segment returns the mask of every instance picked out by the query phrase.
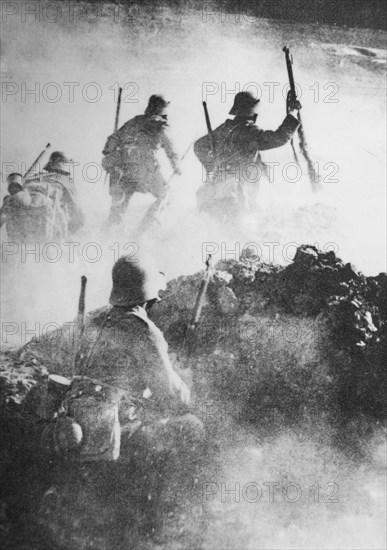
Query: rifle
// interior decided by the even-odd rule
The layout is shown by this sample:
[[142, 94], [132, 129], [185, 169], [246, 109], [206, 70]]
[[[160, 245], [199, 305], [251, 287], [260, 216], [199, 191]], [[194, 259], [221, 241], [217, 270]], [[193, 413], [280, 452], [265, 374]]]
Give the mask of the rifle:
[[183, 345], [187, 347], [189, 356], [193, 349], [194, 337], [195, 333], [200, 317], [208, 287], [212, 275], [213, 269], [213, 259], [211, 254], [209, 254], [205, 263], [206, 265], [206, 270], [203, 278], [200, 285], [193, 313], [190, 321], [187, 327], [184, 339]]
[[[320, 179], [313, 165], [308, 152], [308, 148], [302, 123], [300, 111], [299, 110], [297, 115], [299, 123], [298, 131], [300, 150], [307, 163], [309, 177], [313, 192], [318, 192], [321, 188]], [[288, 75], [290, 89], [288, 93], [287, 110], [287, 114], [289, 111], [288, 105], [289, 101], [297, 100], [292, 64], [293, 64], [293, 58], [290, 54], [289, 48], [285, 46], [282, 51], [285, 53], [286, 64]], [[292, 137], [291, 144], [295, 160], [298, 165], [299, 165], [298, 157], [294, 147], [293, 139]]]
[[33, 170], [45, 153], [51, 146], [51, 145], [52, 144], [48, 143], [41, 153], [38, 156], [32, 164], [25, 174], [23, 178], [24, 178], [24, 181], [32, 170]]
[[114, 132], [116, 132], [118, 130], [119, 118], [121, 105], [122, 87], [119, 87], [117, 104], [115, 120], [114, 128]]
[[204, 101], [202, 102], [204, 111], [207, 129], [210, 140], [210, 145], [211, 149], [212, 157], [214, 160], [215, 151], [214, 138], [208, 111], [207, 107], [207, 103]]
[[[119, 119], [121, 104], [122, 89], [120, 86], [118, 90], [118, 95], [116, 111], [115, 118], [113, 135], [117, 132], [119, 123]], [[106, 185], [107, 180], [109, 173], [107, 169], [105, 172], [104, 185]], [[110, 139], [109, 137], [108, 142], [108, 144]]]
[[72, 377], [74, 380], [75, 374], [77, 361], [81, 346], [81, 340], [83, 332], [84, 327], [85, 311], [85, 300], [86, 286], [87, 280], [86, 276], [81, 276], [81, 288], [79, 297], [77, 319], [77, 325], [75, 343], [73, 358], [72, 373]]

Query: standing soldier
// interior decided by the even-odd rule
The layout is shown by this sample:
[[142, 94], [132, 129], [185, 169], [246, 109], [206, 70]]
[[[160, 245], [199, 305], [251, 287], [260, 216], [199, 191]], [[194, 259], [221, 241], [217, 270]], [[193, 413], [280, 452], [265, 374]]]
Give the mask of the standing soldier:
[[196, 155], [206, 170], [208, 183], [201, 187], [198, 192], [198, 198], [199, 208], [215, 214], [226, 215], [227, 219], [231, 219], [239, 213], [248, 210], [253, 206], [260, 179], [265, 169], [259, 152], [282, 146], [289, 141], [298, 127], [297, 111], [302, 107], [297, 100], [293, 100], [288, 106], [288, 114], [277, 130], [273, 131], [265, 131], [256, 126], [258, 100], [250, 92], [244, 91], [236, 94], [233, 106], [229, 113], [234, 119], [228, 119], [212, 132], [200, 138], [195, 142], [194, 149]]
[[56, 151], [51, 154], [48, 163], [42, 168], [46, 172], [41, 179], [44, 184], [48, 185], [49, 195], [54, 202], [57, 214], [57, 223], [61, 226], [66, 225], [61, 231], [65, 236], [67, 232], [71, 235], [80, 229], [84, 224], [84, 215], [77, 202], [75, 187], [67, 166], [71, 163], [62, 152]]
[[[178, 163], [178, 156], [175, 151], [168, 133], [167, 112], [168, 103], [161, 95], [151, 95], [144, 114], [136, 116], [127, 122], [112, 135], [108, 139], [103, 151], [104, 157], [102, 165], [110, 175], [110, 192], [112, 199], [112, 203], [108, 220], [108, 225], [120, 223], [128, 205], [130, 199], [135, 192], [150, 193], [157, 199], [163, 199], [167, 192], [167, 184], [161, 172], [159, 163], [156, 154], [160, 147], [164, 149], [175, 173], [180, 174]], [[153, 210], [154, 205], [148, 210]], [[152, 217], [147, 212], [147, 216]]]

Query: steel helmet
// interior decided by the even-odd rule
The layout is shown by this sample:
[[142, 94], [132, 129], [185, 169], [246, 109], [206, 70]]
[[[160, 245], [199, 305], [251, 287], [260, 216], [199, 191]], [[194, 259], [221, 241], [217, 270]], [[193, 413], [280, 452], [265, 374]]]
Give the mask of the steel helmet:
[[166, 288], [165, 276], [162, 272], [158, 271], [151, 259], [145, 257], [123, 256], [117, 260], [113, 268], [112, 273], [113, 286], [109, 301], [114, 306], [128, 306], [139, 305], [154, 299], [159, 300], [159, 291]]
[[163, 96], [159, 95], [152, 95], [149, 99], [147, 109], [146, 107], [145, 114], [148, 115], [158, 115], [162, 114], [163, 110], [170, 104], [170, 102], [165, 100]]
[[43, 169], [50, 172], [56, 172], [56, 171], [69, 173], [65, 165], [71, 162], [61, 151], [56, 151], [51, 154], [48, 162]]
[[257, 104], [258, 104], [260, 100], [255, 98], [251, 92], [243, 91], [236, 94], [234, 100], [233, 106], [229, 113], [231, 115], [235, 115], [248, 116], [254, 114], [255, 108]]
[[19, 173], [12, 173], [7, 176], [7, 180], [8, 186], [12, 185], [13, 186], [19, 186], [21, 189], [23, 186], [23, 179], [21, 174]]

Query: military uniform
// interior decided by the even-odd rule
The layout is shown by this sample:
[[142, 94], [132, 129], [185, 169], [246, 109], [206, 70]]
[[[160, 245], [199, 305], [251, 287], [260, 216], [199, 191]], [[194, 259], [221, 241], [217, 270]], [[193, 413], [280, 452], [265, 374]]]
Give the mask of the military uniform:
[[[147, 260], [122, 256], [113, 267], [113, 288], [110, 298], [111, 308], [102, 310], [85, 325], [76, 361], [76, 377], [72, 383], [61, 414], [71, 418], [78, 424], [83, 433], [82, 444], [79, 449], [78, 458], [83, 461], [117, 460], [120, 455], [123, 460], [130, 459], [132, 445], [127, 442], [140, 430], [141, 439], [146, 448], [146, 439], [157, 439], [161, 431], [166, 434], [158, 444], [158, 449], [184, 443], [184, 433], [200, 422], [190, 414], [187, 407], [190, 396], [189, 390], [173, 367], [168, 356], [168, 346], [161, 332], [147, 316], [146, 306], [158, 300], [158, 293], [165, 285], [163, 276]], [[181, 442], [176, 441], [174, 436], [176, 420], [182, 427], [179, 431]], [[122, 438], [125, 450], [123, 457], [120, 451]]]
[[39, 183], [32, 186], [27, 185], [23, 189], [23, 182], [20, 174], [13, 174], [10, 176], [18, 176], [18, 179], [13, 178], [9, 185], [10, 195], [5, 197], [1, 211], [1, 226], [5, 223], [7, 231], [8, 238], [16, 242], [36, 242], [45, 240], [54, 237], [53, 229], [53, 201], [46, 194], [48, 189]]
[[89, 498], [95, 498], [100, 488], [109, 487], [122, 511], [129, 507], [150, 534], [162, 519], [167, 505], [176, 500], [175, 496], [185, 482], [190, 488], [197, 473], [198, 462], [203, 455], [205, 438], [203, 423], [188, 411], [189, 390], [172, 366], [168, 357], [168, 346], [162, 333], [148, 317], [147, 310], [158, 298], [159, 290], [165, 289], [164, 276], [152, 266], [152, 262], [139, 256], [135, 258], [129, 256], [120, 258], [113, 267], [113, 287], [110, 298], [111, 307], [102, 309], [86, 322], [80, 345], [76, 354], [76, 375], [65, 393], [66, 397], [53, 420], [43, 430], [42, 445], [51, 460], [60, 456], [52, 476], [55, 485], [45, 492], [40, 509], [46, 517], [50, 517], [50, 508], [45, 512], [51, 492], [67, 495], [58, 504], [63, 507], [62, 517], [70, 515], [81, 506], [88, 506]]
[[[86, 325], [81, 350], [81, 357], [77, 373], [99, 380], [103, 383], [123, 389], [133, 398], [144, 405], [144, 410], [140, 411], [144, 421], [154, 415], [158, 416], [173, 413], [181, 409], [181, 401], [171, 394], [169, 378], [168, 374], [177, 376], [168, 358], [168, 345], [162, 333], [149, 318], [144, 308], [137, 306], [129, 309], [114, 307], [101, 313]], [[149, 398], [144, 398], [150, 392]]]
[[[71, 162], [60, 152], [53, 152], [50, 157], [49, 161], [43, 168], [45, 172], [40, 177], [40, 181], [48, 187], [48, 195], [52, 199], [57, 210], [57, 216], [63, 231], [72, 235], [84, 225], [84, 215], [78, 204], [75, 187], [73, 182], [70, 176], [70, 172], [65, 169], [65, 164]], [[65, 228], [62, 227], [65, 223]]]
[[175, 151], [171, 140], [168, 134], [168, 127], [166, 116], [160, 113], [169, 104], [159, 96], [151, 96], [148, 107], [144, 115], [139, 115], [128, 121], [108, 139], [103, 152], [105, 156], [102, 163], [103, 167], [107, 170], [110, 176], [110, 193], [112, 197], [112, 204], [109, 219], [109, 223], [119, 223], [127, 208], [130, 199], [135, 192], [150, 193], [158, 199], [163, 199], [167, 192], [167, 183], [162, 175], [157, 157], [157, 152], [161, 147], [165, 152], [174, 170], [178, 170], [178, 156]]
[[[211, 138], [208, 134], [197, 140], [194, 145], [194, 152], [207, 171], [209, 183], [199, 189], [198, 194], [199, 207], [204, 210], [219, 209], [233, 214], [250, 209], [253, 204], [260, 180], [265, 173], [265, 167], [259, 152], [282, 146], [290, 140], [299, 125], [298, 120], [289, 113], [277, 130], [263, 130], [255, 125], [256, 116], [253, 112], [254, 105], [259, 102], [246, 92], [242, 92], [236, 96], [233, 108], [229, 114], [236, 115], [234, 119], [228, 119], [212, 132], [213, 148], [211, 142]], [[242, 100], [238, 104], [238, 97]]]
[[27, 222], [29, 204], [31, 204], [31, 199], [27, 191], [23, 190], [11, 195], [7, 195], [3, 200], [3, 204], [0, 211], [0, 219], [1, 226], [5, 225], [7, 232], [8, 239], [15, 242], [25, 242], [29, 235], [29, 228]]

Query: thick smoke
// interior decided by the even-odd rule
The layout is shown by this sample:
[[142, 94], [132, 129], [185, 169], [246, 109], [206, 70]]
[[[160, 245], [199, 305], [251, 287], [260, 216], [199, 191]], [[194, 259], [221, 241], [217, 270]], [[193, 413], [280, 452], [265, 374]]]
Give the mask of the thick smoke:
[[[385, 113], [382, 75], [378, 63], [372, 65], [373, 71], [357, 63], [358, 52], [330, 43], [334, 38], [327, 29], [314, 35], [311, 27], [277, 23], [221, 13], [207, 13], [200, 10], [172, 11], [166, 7], [115, 11], [110, 4], [83, 5], [62, 3], [57, 23], [54, 14], [40, 10], [39, 15], [20, 14], [8, 17], [3, 26], [4, 44], [2, 62], [4, 81], [16, 83], [3, 98], [2, 190], [10, 163], [20, 170], [23, 162], [28, 166], [49, 140], [54, 150], [62, 150], [75, 161], [74, 176], [88, 222], [84, 234], [76, 237], [79, 243], [97, 242], [102, 251], [102, 258], [92, 249], [77, 255], [79, 271], [91, 275], [87, 303], [93, 308], [106, 302], [107, 292], [103, 292], [115, 254], [128, 252], [114, 243], [138, 242], [139, 247], [150, 246], [169, 278], [200, 269], [203, 259], [203, 242], [214, 242], [219, 258], [227, 250], [240, 250], [248, 242], [258, 243], [263, 256], [278, 263], [289, 262], [295, 249], [294, 243], [314, 243], [333, 250], [369, 275], [384, 269], [384, 212], [383, 153], [385, 138], [380, 121]], [[264, 153], [264, 160], [273, 163], [274, 182], [261, 179], [258, 212], [238, 231], [216, 225], [195, 211], [195, 192], [203, 178], [202, 170], [191, 149], [184, 161], [183, 176], [174, 178], [172, 203], [164, 223], [139, 242], [133, 230], [151, 199], [138, 194], [129, 208], [126, 228], [119, 233], [101, 234], [99, 229], [108, 212], [110, 200], [105, 176], [100, 167], [102, 149], [106, 138], [113, 130], [117, 85], [129, 84], [124, 92], [120, 118], [121, 123], [144, 110], [151, 93], [163, 93], [171, 99], [170, 124], [179, 151], [183, 154], [194, 138], [206, 132], [201, 101], [206, 98], [214, 128], [224, 120], [232, 103], [233, 91], [249, 86], [261, 96], [260, 126], [274, 129], [283, 119], [285, 105], [283, 93], [287, 80], [282, 47], [285, 43], [292, 47], [296, 80], [301, 86], [304, 123], [313, 159], [317, 162], [325, 189], [316, 196], [311, 193], [308, 178], [297, 176], [290, 146]], [[56, 300], [55, 315], [48, 316], [58, 322], [72, 316], [77, 292], [77, 279], [69, 276], [70, 250], [61, 246], [60, 262], [44, 262], [44, 269], [53, 273], [49, 287], [42, 285], [41, 275], [32, 255], [27, 256], [28, 278], [40, 304], [46, 303], [47, 292], [55, 296], [64, 292], [66, 305]], [[41, 318], [39, 309], [23, 308], [24, 301], [16, 298], [16, 311], [21, 308], [21, 319]], [[362, 41], [367, 30], [347, 39]], [[55, 258], [59, 252], [51, 249], [46, 255]], [[5, 272], [13, 259], [6, 255]], [[282, 172], [292, 162], [284, 180]], [[168, 178], [170, 169], [165, 162], [165, 173]]]
[[[128, 18], [124, 9], [118, 17], [112, 4], [94, 4], [95, 12], [89, 5], [86, 18], [82, 3], [73, 3], [74, 19], [69, 18], [69, 4], [61, 2], [62, 14], [57, 23], [28, 14], [24, 23], [20, 12], [3, 22], [2, 80], [15, 83], [17, 91], [2, 98], [2, 197], [5, 193], [6, 163], [15, 163], [16, 172], [29, 165], [49, 140], [53, 150], [62, 150], [77, 163], [74, 173], [79, 196], [87, 217], [86, 228], [74, 239], [79, 243], [72, 262], [69, 245], [46, 249], [46, 258], [24, 255], [22, 250], [3, 256], [3, 322], [8, 323], [6, 343], [21, 344], [31, 337], [30, 329], [39, 334], [75, 317], [80, 274], [88, 275], [87, 308], [92, 309], [108, 303], [111, 267], [118, 254], [135, 252], [137, 246], [153, 252], [169, 279], [201, 269], [205, 251], [213, 247], [216, 260], [227, 250], [241, 250], [246, 243], [259, 243], [264, 258], [281, 264], [289, 262], [296, 248], [288, 243], [318, 243], [321, 247], [328, 246], [369, 276], [385, 269], [385, 158], [385, 95], [383, 73], [383, 54], [378, 43], [368, 57], [354, 49], [370, 41], [370, 31], [335, 31], [331, 29], [214, 13], [205, 15], [201, 10], [133, 9]], [[171, 100], [169, 120], [179, 153], [183, 154], [191, 142], [206, 131], [201, 103], [206, 98], [214, 128], [223, 122], [232, 103], [232, 90], [259, 83], [261, 95], [260, 126], [275, 129], [283, 119], [286, 104], [282, 94], [287, 78], [282, 47], [286, 44], [292, 48], [296, 81], [302, 86], [302, 113], [311, 156], [319, 165], [325, 188], [317, 195], [312, 195], [306, 175], [293, 184], [281, 175], [282, 167], [293, 160], [290, 145], [264, 154], [264, 161], [281, 163], [274, 182], [261, 181], [258, 213], [237, 231], [229, 227], [220, 227], [195, 211], [195, 193], [204, 175], [191, 149], [182, 166], [183, 175], [174, 179], [172, 201], [164, 225], [153, 229], [141, 239], [136, 239], [134, 229], [150, 202], [150, 197], [136, 196], [128, 209], [126, 226], [118, 232], [103, 233], [100, 228], [108, 213], [110, 200], [104, 173], [99, 171], [102, 148], [114, 125], [116, 84], [135, 83], [126, 88], [120, 116], [121, 123], [144, 110], [150, 94], [162, 93]], [[208, 535], [207, 548], [237, 547], [241, 540], [251, 548], [334, 548], [383, 547], [383, 496], [380, 489], [381, 471], [347, 462], [330, 450], [329, 439], [322, 445], [299, 442], [296, 436], [285, 434], [273, 442], [255, 443], [243, 455], [243, 472], [235, 470], [240, 457], [231, 457], [231, 466], [225, 469], [227, 484], [255, 480], [272, 481], [296, 463], [292, 476], [306, 488], [320, 479], [336, 481], [343, 488], [341, 506], [323, 511], [323, 520], [311, 506], [299, 504], [293, 518], [290, 504], [261, 506], [260, 512], [244, 503], [231, 513], [223, 546], [218, 544], [224, 524]], [[36, 98], [31, 94], [24, 95], [23, 90], [37, 88]], [[256, 522], [266, 522], [266, 528], [256, 529]], [[263, 243], [278, 243], [270, 257], [271, 247]], [[166, 177], [171, 169], [163, 160]], [[203, 97], [203, 90], [215, 92]]]

